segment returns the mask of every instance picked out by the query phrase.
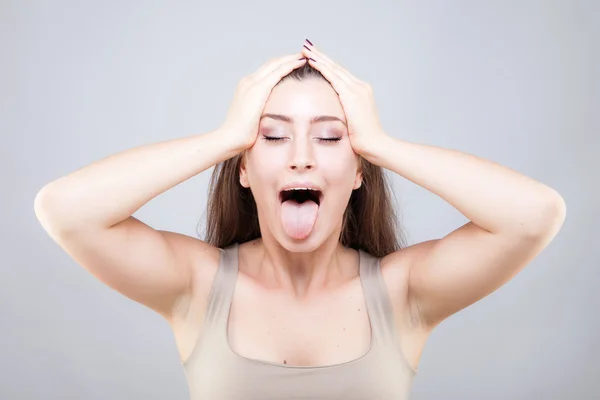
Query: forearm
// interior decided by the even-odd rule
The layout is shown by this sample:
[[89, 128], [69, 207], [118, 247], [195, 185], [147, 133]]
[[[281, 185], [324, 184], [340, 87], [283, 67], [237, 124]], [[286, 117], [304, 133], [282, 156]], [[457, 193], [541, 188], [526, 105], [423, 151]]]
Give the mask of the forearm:
[[127, 218], [149, 201], [160, 194], [220, 162], [232, 157], [242, 150], [227, 140], [228, 135], [216, 129], [208, 133], [140, 146], [110, 156], [79, 169], [44, 186], [35, 198], [35, 207], [36, 213], [42, 222], [52, 226], [53, 230], [64, 231], [103, 227], [109, 227]]
[[365, 149], [363, 156], [371, 162], [393, 171], [444, 199], [477, 225], [491, 232], [534, 233], [556, 228], [556, 223], [561, 220], [565, 211], [563, 200], [555, 190], [518, 172], [488, 160], [454, 150], [407, 142], [385, 135]]

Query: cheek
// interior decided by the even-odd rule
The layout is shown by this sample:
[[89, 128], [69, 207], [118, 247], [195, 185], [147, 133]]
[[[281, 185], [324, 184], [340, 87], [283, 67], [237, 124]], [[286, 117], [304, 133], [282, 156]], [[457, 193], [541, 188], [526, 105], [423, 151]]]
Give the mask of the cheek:
[[278, 175], [285, 166], [286, 163], [285, 156], [282, 151], [268, 151], [271, 149], [258, 148], [254, 148], [248, 158], [247, 168], [250, 184], [257, 187], [276, 180]]
[[322, 173], [331, 178], [336, 180], [353, 179], [354, 177], [351, 171], [356, 171], [358, 164], [355, 153], [352, 151], [348, 151], [345, 149], [339, 149], [336, 151], [321, 152], [319, 159], [319, 166]]

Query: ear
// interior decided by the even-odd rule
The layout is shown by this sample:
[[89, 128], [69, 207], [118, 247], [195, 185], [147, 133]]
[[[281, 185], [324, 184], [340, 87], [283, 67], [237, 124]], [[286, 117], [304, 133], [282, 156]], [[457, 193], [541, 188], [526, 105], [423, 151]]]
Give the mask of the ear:
[[245, 188], [249, 188], [249, 184], [246, 166], [245, 164], [246, 158], [246, 152], [244, 151], [241, 156], [240, 168], [239, 173], [240, 184]]

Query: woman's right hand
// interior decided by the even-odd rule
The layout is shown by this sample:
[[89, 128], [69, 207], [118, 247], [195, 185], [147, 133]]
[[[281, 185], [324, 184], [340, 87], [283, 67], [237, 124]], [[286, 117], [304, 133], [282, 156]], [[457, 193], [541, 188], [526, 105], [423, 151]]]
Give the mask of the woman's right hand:
[[307, 61], [301, 53], [301, 52], [273, 59], [262, 66], [254, 73], [245, 77], [239, 82], [225, 121], [219, 129], [228, 135], [232, 135], [230, 138], [242, 151], [253, 146], [258, 136], [258, 127], [261, 115], [267, 100], [273, 88], [284, 76], [303, 65]]

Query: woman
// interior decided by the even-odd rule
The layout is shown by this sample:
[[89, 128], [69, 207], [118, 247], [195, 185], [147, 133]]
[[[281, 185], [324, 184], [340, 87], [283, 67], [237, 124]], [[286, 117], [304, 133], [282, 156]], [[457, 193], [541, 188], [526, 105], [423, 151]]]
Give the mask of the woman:
[[[495, 291], [527, 265], [557, 233], [565, 217], [565, 202], [554, 189], [492, 162], [453, 150], [406, 142], [388, 135], [380, 125], [371, 88], [340, 67], [307, 40], [301, 52], [273, 60], [241, 81], [224, 124], [213, 132], [134, 148], [101, 160], [46, 185], [35, 198], [35, 212], [46, 231], [81, 265], [107, 285], [162, 315], [172, 326], [193, 399], [277, 399], [288, 398], [407, 399], [422, 350], [433, 328], [446, 318]], [[444, 198], [471, 221], [445, 237], [402, 248], [382, 167], [390, 170]], [[211, 185], [206, 241], [171, 232], [154, 230], [131, 215], [154, 197], [218, 163]]]

